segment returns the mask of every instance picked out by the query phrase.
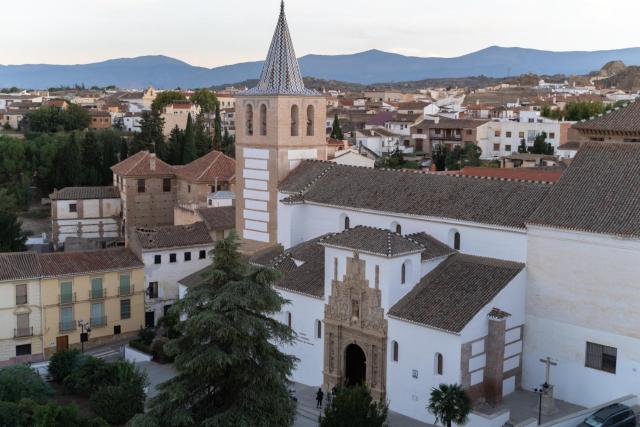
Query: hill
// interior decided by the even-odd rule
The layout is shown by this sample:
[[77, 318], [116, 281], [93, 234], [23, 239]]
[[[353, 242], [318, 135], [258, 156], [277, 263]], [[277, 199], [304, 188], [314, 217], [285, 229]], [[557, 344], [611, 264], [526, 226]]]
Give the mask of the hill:
[[[621, 61], [630, 65], [640, 65], [640, 48], [594, 51], [557, 52], [511, 47], [493, 46], [479, 51], [453, 58], [429, 58], [413, 57], [374, 50], [346, 55], [308, 55], [299, 59], [303, 74], [319, 79], [364, 84], [383, 82], [419, 81], [424, 79], [455, 78], [470, 76], [482, 76], [497, 78], [531, 73], [540, 75], [571, 74], [586, 74], [610, 61]], [[164, 56], [142, 56], [144, 57], [114, 59], [97, 63], [74, 65], [52, 65], [42, 64], [20, 65], [0, 65], [0, 88], [13, 86], [37, 89], [54, 86], [82, 84], [89, 86], [101, 86], [114, 85], [124, 88], [140, 88], [152, 85], [159, 88], [189, 88], [213, 86], [258, 78], [263, 62], [248, 62], [209, 69], [190, 65], [182, 61]]]

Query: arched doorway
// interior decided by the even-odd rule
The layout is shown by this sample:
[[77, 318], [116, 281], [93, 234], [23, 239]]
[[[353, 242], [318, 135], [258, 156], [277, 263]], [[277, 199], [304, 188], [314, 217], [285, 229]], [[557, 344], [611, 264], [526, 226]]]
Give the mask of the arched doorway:
[[351, 344], [346, 348], [345, 355], [345, 382], [347, 386], [353, 386], [359, 384], [364, 383], [366, 379], [366, 357], [364, 352], [357, 344]]

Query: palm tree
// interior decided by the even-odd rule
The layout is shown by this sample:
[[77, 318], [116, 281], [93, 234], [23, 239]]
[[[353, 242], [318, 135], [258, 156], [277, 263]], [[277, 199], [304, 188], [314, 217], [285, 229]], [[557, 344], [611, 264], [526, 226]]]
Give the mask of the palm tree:
[[468, 421], [468, 416], [472, 409], [471, 400], [466, 392], [460, 385], [456, 384], [449, 385], [445, 384], [441, 384], [437, 387], [432, 388], [429, 403], [426, 409], [436, 417], [436, 423], [440, 423], [447, 427], [451, 427], [452, 423], [463, 425]]

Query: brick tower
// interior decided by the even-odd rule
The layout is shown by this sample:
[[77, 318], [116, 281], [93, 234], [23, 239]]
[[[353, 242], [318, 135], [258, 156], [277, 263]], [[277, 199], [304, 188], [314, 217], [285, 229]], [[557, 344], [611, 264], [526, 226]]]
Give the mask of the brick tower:
[[291, 39], [282, 2], [277, 26], [257, 86], [238, 95], [236, 106], [236, 227], [243, 243], [242, 248], [243, 252], [252, 252], [277, 243], [277, 186], [302, 159], [326, 159], [326, 141], [325, 132], [326, 104], [325, 97], [319, 92], [305, 88]]

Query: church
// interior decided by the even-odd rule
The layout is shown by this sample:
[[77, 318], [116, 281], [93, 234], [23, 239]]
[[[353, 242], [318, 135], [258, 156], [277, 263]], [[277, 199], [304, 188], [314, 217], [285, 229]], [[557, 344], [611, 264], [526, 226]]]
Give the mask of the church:
[[555, 363], [550, 379], [556, 398], [590, 407], [640, 390], [640, 265], [640, 143], [587, 143], [557, 183], [458, 176], [364, 168], [326, 162], [325, 133], [326, 99], [321, 93], [304, 87], [282, 4], [275, 33], [257, 86], [238, 95], [236, 105], [236, 227], [252, 263], [277, 269], [283, 274], [274, 287], [290, 302], [277, 317], [296, 331], [296, 343], [281, 349], [299, 359], [292, 380], [326, 390], [338, 385], [365, 382], [375, 396], [388, 399], [391, 410], [425, 422], [434, 422], [425, 408], [431, 388], [441, 383], [461, 383], [475, 402], [499, 403], [504, 396], [520, 388], [533, 389], [545, 382], [545, 366], [539, 359], [550, 357]]

